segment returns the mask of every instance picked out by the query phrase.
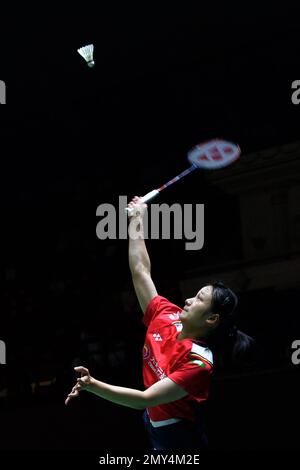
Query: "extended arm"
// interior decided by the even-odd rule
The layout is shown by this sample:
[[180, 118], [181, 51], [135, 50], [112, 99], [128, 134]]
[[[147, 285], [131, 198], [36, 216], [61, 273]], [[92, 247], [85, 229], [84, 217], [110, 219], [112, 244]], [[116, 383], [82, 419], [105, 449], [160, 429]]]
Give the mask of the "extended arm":
[[78, 396], [81, 390], [86, 390], [104, 399], [120, 405], [136, 409], [143, 409], [147, 407], [157, 406], [165, 403], [169, 403], [180, 399], [187, 395], [187, 392], [170, 379], [169, 378], [165, 378], [159, 381], [144, 391], [111, 385], [97, 380], [90, 376], [88, 369], [81, 367], [76, 367], [75, 370], [81, 373], [81, 378], [77, 379], [77, 383], [68, 396], [65, 402], [67, 404], [71, 398]]

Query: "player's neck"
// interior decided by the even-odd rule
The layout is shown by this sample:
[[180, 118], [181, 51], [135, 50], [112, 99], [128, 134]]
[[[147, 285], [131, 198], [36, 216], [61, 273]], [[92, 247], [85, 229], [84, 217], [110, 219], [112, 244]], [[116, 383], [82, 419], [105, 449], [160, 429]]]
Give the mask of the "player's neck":
[[184, 327], [177, 337], [177, 341], [180, 341], [185, 339], [196, 340], [201, 341], [201, 340], [205, 341], [205, 339], [206, 335], [204, 331], [200, 330], [198, 330], [195, 334], [195, 331], [191, 331]]

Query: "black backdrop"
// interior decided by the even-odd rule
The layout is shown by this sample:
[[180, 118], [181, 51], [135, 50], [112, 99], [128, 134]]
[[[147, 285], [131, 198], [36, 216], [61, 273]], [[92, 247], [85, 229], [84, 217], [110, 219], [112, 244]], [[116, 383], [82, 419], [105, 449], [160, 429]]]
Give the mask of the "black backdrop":
[[[130, 289], [126, 241], [100, 241], [95, 237], [96, 207], [103, 202], [116, 203], [119, 195], [142, 194], [186, 167], [185, 153], [199, 140], [220, 136], [239, 142], [244, 154], [298, 140], [299, 108], [291, 103], [291, 83], [298, 75], [299, 37], [296, 10], [272, 7], [272, 12], [247, 8], [231, 9], [226, 6], [215, 12], [194, 6], [177, 7], [97, 6], [85, 3], [85, 11], [74, 9], [65, 13], [59, 8], [43, 9], [3, 12], [1, 35], [1, 78], [7, 86], [7, 104], [1, 107], [1, 276], [2, 282], [0, 339], [7, 341], [7, 365], [0, 365], [3, 390], [8, 383], [9, 395], [1, 399], [1, 447], [11, 449], [47, 449], [144, 448], [146, 444], [139, 413], [84, 396], [65, 410], [62, 401], [73, 380], [72, 363], [78, 357], [101, 374], [102, 378], [120, 385], [142, 387], [140, 353], [143, 342], [143, 330], [136, 305], [127, 311], [120, 293]], [[298, 293], [293, 290], [282, 295], [264, 292], [241, 298], [244, 311], [249, 313], [245, 326], [265, 346], [263, 365], [278, 366], [275, 372], [225, 380], [214, 387], [210, 405], [210, 429], [212, 448], [296, 448], [297, 438], [293, 427], [297, 419], [297, 368], [281, 369], [282, 352], [297, 333], [300, 324], [282, 322], [282, 312], [297, 306]], [[182, 242], [160, 241], [150, 243], [155, 278], [164, 294], [182, 302], [177, 286], [186, 271], [209, 259], [229, 261], [241, 251], [241, 241], [238, 235], [239, 220], [235, 199], [208, 184], [203, 174], [191, 175], [189, 184], [181, 182], [164, 196], [164, 201], [206, 202], [205, 218], [208, 246], [195, 256], [185, 253]], [[75, 50], [89, 41], [95, 44], [95, 69], [89, 69]], [[89, 356], [88, 341], [98, 343], [104, 362], [100, 365]], [[230, 226], [230, 234], [219, 247], [215, 231], [219, 224]], [[125, 352], [125, 367], [109, 356], [120, 344]], [[258, 302], [265, 318], [250, 317]], [[32, 388], [34, 383], [54, 379], [53, 384]], [[270, 328], [272, 314], [277, 320]]]

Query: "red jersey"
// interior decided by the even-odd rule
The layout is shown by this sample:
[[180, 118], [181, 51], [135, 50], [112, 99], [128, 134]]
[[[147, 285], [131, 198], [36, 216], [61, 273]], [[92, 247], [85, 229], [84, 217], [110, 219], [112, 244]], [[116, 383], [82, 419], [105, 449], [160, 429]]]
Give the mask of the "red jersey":
[[159, 380], [167, 377], [187, 391], [187, 396], [177, 401], [148, 408], [148, 413], [152, 424], [163, 424], [167, 420], [178, 419], [195, 420], [195, 414], [192, 406], [195, 402], [200, 403], [205, 401], [208, 397], [213, 360], [212, 353], [204, 343], [189, 339], [177, 340], [177, 336], [182, 329], [182, 325], [179, 319], [179, 314], [183, 310], [160, 295], [156, 295], [147, 306], [143, 322], [148, 327], [143, 352], [143, 374], [144, 384], [147, 389]]

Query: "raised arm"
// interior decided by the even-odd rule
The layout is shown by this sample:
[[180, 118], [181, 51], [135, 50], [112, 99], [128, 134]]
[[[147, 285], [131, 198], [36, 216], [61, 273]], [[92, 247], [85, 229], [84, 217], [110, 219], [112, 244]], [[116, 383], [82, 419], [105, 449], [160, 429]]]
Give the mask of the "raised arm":
[[[129, 208], [134, 209], [133, 214], [128, 217], [130, 217], [129, 236], [129, 265], [136, 294], [143, 313], [144, 314], [149, 303], [157, 294], [156, 288], [151, 277], [151, 268], [150, 259], [146, 247], [144, 237], [143, 216], [147, 208], [146, 204], [140, 202], [140, 198], [136, 197], [128, 204]], [[138, 233], [139, 238], [136, 237]]]

